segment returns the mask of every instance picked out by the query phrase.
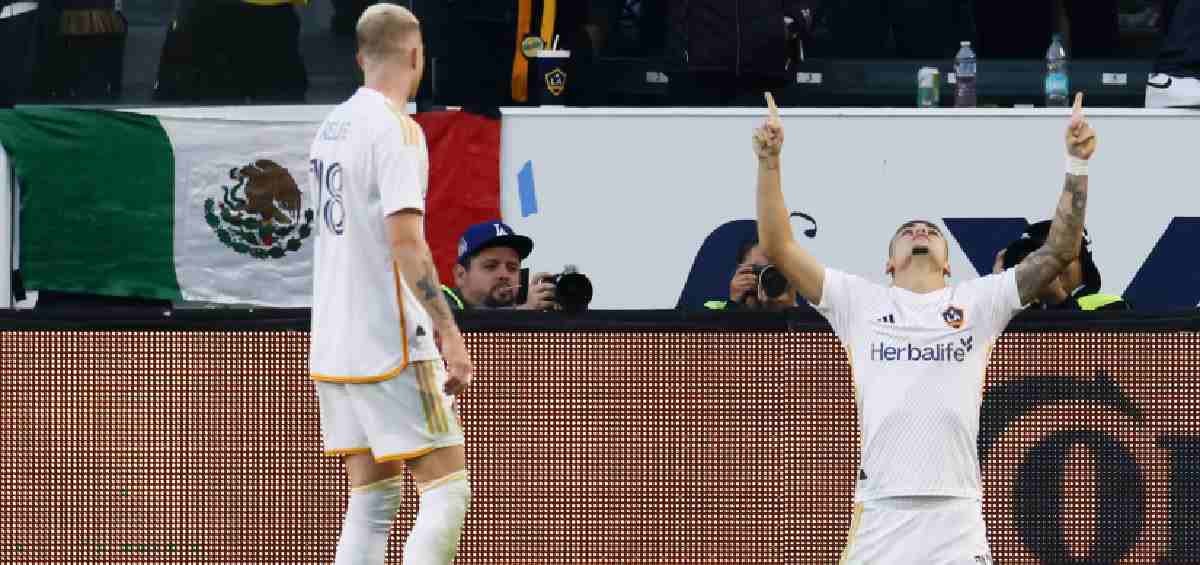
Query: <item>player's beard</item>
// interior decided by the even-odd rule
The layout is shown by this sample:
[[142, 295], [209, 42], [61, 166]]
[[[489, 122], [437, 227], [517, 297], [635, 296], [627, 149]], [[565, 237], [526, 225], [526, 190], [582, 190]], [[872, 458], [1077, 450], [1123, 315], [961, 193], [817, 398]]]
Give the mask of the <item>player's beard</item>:
[[504, 308], [513, 306], [516, 298], [516, 292], [510, 283], [504, 282], [500, 282], [493, 286], [485, 298], [484, 303], [485, 307], [490, 308]]

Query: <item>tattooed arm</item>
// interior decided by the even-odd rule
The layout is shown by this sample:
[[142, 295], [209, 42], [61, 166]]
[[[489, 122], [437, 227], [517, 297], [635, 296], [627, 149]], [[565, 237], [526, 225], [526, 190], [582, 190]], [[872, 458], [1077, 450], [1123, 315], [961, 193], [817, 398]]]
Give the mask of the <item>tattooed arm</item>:
[[441, 341], [441, 350], [447, 366], [448, 378], [445, 391], [449, 394], [456, 394], [470, 383], [473, 371], [472, 362], [450, 307], [443, 294], [431, 253], [423, 233], [423, 215], [415, 210], [403, 210], [387, 217], [387, 229], [394, 263], [398, 272], [429, 314]]
[[1087, 197], [1088, 177], [1067, 174], [1064, 186], [1046, 242], [1038, 249], [1029, 255], [1016, 266], [1016, 278], [1022, 304], [1027, 304], [1037, 297], [1042, 289], [1049, 283], [1078, 256], [1082, 238]]
[[1095, 152], [1097, 139], [1095, 133], [1084, 117], [1082, 107], [1082, 93], [1076, 96], [1070, 123], [1065, 136], [1071, 163], [1046, 242], [1038, 249], [1025, 258], [1016, 268], [1016, 278], [1022, 304], [1027, 304], [1037, 297], [1041, 290], [1078, 256], [1083, 232], [1088, 189], [1087, 162]]

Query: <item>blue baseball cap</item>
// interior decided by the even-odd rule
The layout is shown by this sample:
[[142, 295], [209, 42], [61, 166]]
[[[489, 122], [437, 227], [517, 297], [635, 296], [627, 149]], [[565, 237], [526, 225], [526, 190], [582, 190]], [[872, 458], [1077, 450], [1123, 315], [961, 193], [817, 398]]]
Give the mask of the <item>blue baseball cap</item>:
[[458, 251], [458, 262], [463, 263], [476, 254], [485, 249], [493, 247], [508, 247], [516, 251], [521, 259], [526, 259], [533, 249], [533, 241], [528, 237], [516, 234], [511, 227], [498, 220], [494, 220], [475, 224], [467, 228], [459, 240]]

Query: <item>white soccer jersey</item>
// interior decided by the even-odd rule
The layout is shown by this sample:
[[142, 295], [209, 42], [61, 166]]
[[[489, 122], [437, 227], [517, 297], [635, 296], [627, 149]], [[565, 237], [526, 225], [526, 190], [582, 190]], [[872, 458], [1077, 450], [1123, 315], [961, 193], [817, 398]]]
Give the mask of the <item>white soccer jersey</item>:
[[382, 381], [398, 375], [410, 361], [439, 358], [430, 317], [409, 289], [393, 260], [386, 230], [386, 216], [403, 209], [423, 211], [428, 179], [428, 155], [422, 128], [380, 92], [364, 87], [330, 113], [310, 147], [310, 179], [319, 198], [319, 234], [315, 247], [310, 363], [311, 376], [316, 380], [345, 383]]
[[1021, 307], [1014, 270], [979, 278], [921, 295], [896, 287], [887, 287], [832, 269], [826, 269], [821, 303], [816, 308], [828, 319], [850, 357], [861, 440], [856, 502], [888, 497], [925, 495], [983, 498], [977, 445], [984, 374], [994, 342]]

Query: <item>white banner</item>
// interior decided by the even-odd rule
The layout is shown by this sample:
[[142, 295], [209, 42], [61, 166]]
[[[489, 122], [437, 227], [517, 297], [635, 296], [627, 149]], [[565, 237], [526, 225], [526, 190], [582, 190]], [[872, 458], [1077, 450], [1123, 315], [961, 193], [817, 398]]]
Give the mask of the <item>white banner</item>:
[[[751, 149], [751, 132], [765, 117], [765, 109], [595, 109], [545, 108], [506, 110], [502, 136], [502, 210], [506, 222], [535, 240], [535, 249], [526, 264], [536, 270], [555, 271], [574, 263], [594, 280], [594, 308], [674, 308], [703, 241], [718, 227], [732, 220], [753, 218], [756, 162]], [[811, 215], [819, 226], [814, 239], [799, 234], [813, 225], [797, 217], [796, 236], [825, 264], [885, 283], [886, 245], [900, 223], [917, 217], [943, 224], [946, 218], [980, 219], [971, 228], [950, 229], [953, 280], [978, 276], [961, 239], [987, 228], [989, 219], [1019, 218], [1032, 222], [1052, 217], [1063, 184], [1067, 109], [921, 110], [884, 109], [784, 110], [783, 184], [789, 209]], [[1122, 294], [1146, 263], [1138, 296], [1151, 296], [1156, 285], [1164, 288], [1172, 307], [1196, 305], [1197, 297], [1187, 292], [1200, 277], [1192, 265], [1184, 264], [1169, 277], [1164, 276], [1166, 260], [1177, 260], [1186, 235], [1197, 233], [1188, 217], [1200, 216], [1200, 178], [1191, 167], [1200, 135], [1200, 113], [1181, 110], [1090, 109], [1087, 114], [1098, 133], [1099, 147], [1091, 165], [1087, 225], [1106, 292]], [[1157, 244], [1163, 250], [1158, 261], [1146, 261]], [[1173, 242], [1163, 237], [1176, 218]]]

